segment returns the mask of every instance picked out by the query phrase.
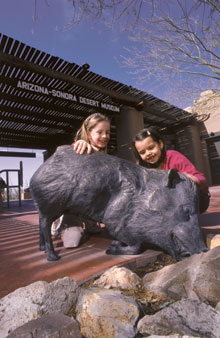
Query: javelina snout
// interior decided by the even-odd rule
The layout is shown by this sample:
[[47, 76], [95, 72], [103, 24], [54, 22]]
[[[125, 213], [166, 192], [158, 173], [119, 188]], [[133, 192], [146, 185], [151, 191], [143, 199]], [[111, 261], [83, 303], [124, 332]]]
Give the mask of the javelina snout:
[[175, 259], [179, 261], [191, 256], [191, 255], [195, 254], [199, 254], [203, 252], [207, 252], [208, 248], [206, 247], [199, 230], [199, 226], [192, 226], [190, 229], [189, 224], [184, 223], [179, 225], [171, 232], [171, 236], [172, 250], [174, 251]]

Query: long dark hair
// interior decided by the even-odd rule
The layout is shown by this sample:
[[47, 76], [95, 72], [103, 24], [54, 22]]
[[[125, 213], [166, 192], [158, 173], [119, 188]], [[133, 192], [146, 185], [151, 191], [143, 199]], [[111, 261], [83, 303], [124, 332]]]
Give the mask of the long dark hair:
[[[157, 131], [155, 128], [149, 127], [151, 128], [145, 128], [143, 129], [137, 134], [135, 136], [132, 143], [133, 145], [133, 150], [138, 164], [148, 168], [158, 168], [159, 166], [164, 160], [166, 156], [166, 153], [165, 142], [163, 138]], [[148, 137], [151, 137], [154, 141], [158, 143], [161, 141], [162, 141], [164, 146], [162, 150], [161, 151], [161, 156], [157, 163], [153, 164], [148, 163], [142, 160], [142, 159], [137, 150], [135, 146], [136, 141], [141, 141]]]

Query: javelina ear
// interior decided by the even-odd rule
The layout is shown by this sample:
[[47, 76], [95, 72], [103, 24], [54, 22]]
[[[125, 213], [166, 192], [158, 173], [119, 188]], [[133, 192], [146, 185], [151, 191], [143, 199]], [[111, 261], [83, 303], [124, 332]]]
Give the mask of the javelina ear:
[[180, 178], [178, 170], [174, 169], [169, 169], [168, 174], [168, 179], [167, 186], [170, 188], [175, 187], [177, 183], [179, 183], [181, 180], [181, 178]]

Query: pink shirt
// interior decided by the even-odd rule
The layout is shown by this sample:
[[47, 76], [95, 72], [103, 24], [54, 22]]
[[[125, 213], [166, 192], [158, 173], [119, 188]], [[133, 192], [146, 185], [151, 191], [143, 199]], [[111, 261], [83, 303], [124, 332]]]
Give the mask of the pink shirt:
[[200, 188], [204, 193], [208, 193], [208, 185], [205, 177], [204, 174], [200, 173], [195, 167], [184, 155], [177, 151], [173, 150], [167, 150], [166, 152], [166, 156], [165, 160], [163, 164], [163, 169], [167, 170], [172, 168], [176, 169], [180, 172], [183, 173], [185, 172], [193, 175], [199, 179], [200, 183]]

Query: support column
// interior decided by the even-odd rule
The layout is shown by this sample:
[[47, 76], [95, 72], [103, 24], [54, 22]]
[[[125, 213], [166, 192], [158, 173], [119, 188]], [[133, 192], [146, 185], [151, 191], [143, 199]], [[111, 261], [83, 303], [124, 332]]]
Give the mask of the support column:
[[56, 148], [57, 147], [53, 148], [50, 148], [43, 152], [43, 162], [45, 162], [52, 154], [53, 156], [54, 151], [55, 153]]
[[0, 189], [0, 214], [3, 210], [3, 195], [4, 191], [1, 187]]
[[207, 147], [205, 142], [202, 142], [201, 137], [201, 132], [202, 124], [197, 122], [198, 123], [194, 123], [191, 127], [191, 133], [192, 149], [193, 155], [194, 157], [192, 162], [194, 163], [196, 168], [205, 175], [207, 179], [209, 184], [211, 184], [211, 174], [208, 156]]
[[138, 111], [134, 108], [133, 107], [123, 106], [123, 107], [120, 112], [120, 116], [118, 117], [116, 121], [117, 129], [117, 140], [118, 156], [125, 159], [135, 162], [135, 157], [133, 153], [132, 146], [132, 140], [135, 135], [142, 129], [144, 128], [144, 120], [143, 113], [142, 111]]

